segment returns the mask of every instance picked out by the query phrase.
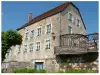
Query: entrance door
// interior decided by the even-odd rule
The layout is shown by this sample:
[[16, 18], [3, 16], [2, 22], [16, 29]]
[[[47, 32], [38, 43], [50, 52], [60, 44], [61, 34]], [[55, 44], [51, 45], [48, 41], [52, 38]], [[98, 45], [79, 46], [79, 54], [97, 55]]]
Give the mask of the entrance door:
[[40, 70], [43, 69], [43, 62], [35, 62], [35, 68], [36, 70]]

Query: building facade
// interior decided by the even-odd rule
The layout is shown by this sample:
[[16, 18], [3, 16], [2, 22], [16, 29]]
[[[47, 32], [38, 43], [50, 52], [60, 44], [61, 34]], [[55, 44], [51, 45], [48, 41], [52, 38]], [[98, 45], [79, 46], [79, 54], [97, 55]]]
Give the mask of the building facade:
[[[67, 40], [61, 40], [61, 35], [63, 38], [65, 34], [66, 35], [65, 38], [67, 35], [76, 36], [82, 36], [81, 40], [85, 40], [87, 39], [83, 36], [86, 35], [86, 28], [82, 18], [79, 10], [74, 4], [70, 2], [66, 2], [66, 3], [60, 5], [55, 8], [48, 11], [32, 19], [32, 13], [29, 14], [28, 18], [28, 22], [26, 24], [16, 30], [23, 36], [23, 40], [21, 45], [18, 45], [11, 47], [11, 50], [9, 50], [9, 54], [6, 55], [6, 58], [4, 62], [15, 62], [28, 63], [27, 67], [29, 67], [36, 68], [37, 70], [41, 69], [45, 69], [50, 72], [58, 71], [60, 68], [59, 62], [61, 62], [62, 61], [58, 61], [61, 57], [63, 58], [64, 56], [67, 57], [66, 55], [69, 55], [69, 57], [71, 57], [70, 55], [81, 55], [83, 53], [78, 50], [78, 49], [82, 49], [83, 51], [87, 48], [77, 48], [78, 46], [77, 47], [69, 48], [70, 47], [72, 47], [68, 44], [72, 43], [72, 45], [75, 45], [71, 41], [70, 43], [70, 38], [68, 41], [67, 39], [68, 49], [66, 45], [66, 49], [64, 46], [61, 46], [65, 44], [65, 41]], [[74, 53], [72, 50], [74, 49], [79, 52]], [[76, 42], [78, 42], [78, 39], [76, 39]], [[73, 52], [71, 52], [67, 51], [69, 50]], [[80, 45], [81, 43], [80, 44], [76, 43], [76, 44]], [[63, 42], [64, 44], [62, 44]], [[9, 63], [8, 64], [9, 66]]]

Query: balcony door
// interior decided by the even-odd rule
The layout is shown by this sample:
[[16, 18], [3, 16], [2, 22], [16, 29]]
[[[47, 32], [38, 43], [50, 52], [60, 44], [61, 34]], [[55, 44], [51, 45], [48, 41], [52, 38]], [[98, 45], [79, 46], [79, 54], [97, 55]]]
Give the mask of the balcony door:
[[68, 27], [69, 34], [72, 34], [72, 28], [73, 27], [69, 26]]

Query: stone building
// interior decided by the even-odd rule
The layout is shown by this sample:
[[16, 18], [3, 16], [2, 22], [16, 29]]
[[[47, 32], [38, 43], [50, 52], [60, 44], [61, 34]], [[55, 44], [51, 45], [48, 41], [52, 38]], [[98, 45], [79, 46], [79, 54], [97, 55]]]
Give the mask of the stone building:
[[[61, 63], [68, 62], [73, 64], [75, 64], [71, 66], [74, 67], [75, 65], [82, 65], [82, 63], [86, 63], [83, 61], [83, 57], [87, 55], [89, 48], [88, 50], [89, 45], [87, 48], [88, 41], [86, 37], [86, 28], [79, 10], [72, 2], [67, 2], [65, 3], [60, 5], [38, 16], [32, 19], [32, 14], [31, 12], [28, 16], [28, 22], [21, 27], [16, 30], [23, 36], [23, 40], [21, 45], [18, 45], [11, 47], [11, 49], [7, 55], [6, 53], [6, 58], [4, 62], [7, 64], [2, 66], [9, 67], [9, 65], [14, 68], [17, 67], [30, 67], [35, 68], [38, 70], [42, 69], [46, 69], [47, 71], [52, 72], [57, 71], [62, 69], [61, 64]], [[90, 53], [98, 53], [96, 52], [98, 51], [94, 52], [94, 47], [92, 47], [93, 51], [90, 50]], [[73, 60], [70, 62], [68, 61]], [[78, 62], [76, 61], [77, 59], [78, 61]], [[79, 63], [81, 64], [76, 64]], [[13, 66], [10, 65], [12, 64]], [[67, 68], [68, 70], [68, 65]], [[87, 66], [86, 64], [85, 66]], [[82, 66], [78, 66], [80, 67]]]

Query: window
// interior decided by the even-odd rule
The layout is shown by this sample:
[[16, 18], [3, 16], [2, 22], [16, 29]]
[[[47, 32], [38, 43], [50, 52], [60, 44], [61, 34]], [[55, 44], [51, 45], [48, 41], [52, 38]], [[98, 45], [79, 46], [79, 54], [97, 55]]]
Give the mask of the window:
[[46, 40], [46, 49], [50, 49], [50, 40]]
[[78, 19], [77, 19], [77, 24], [78, 28], [80, 24], [80, 20]]
[[69, 34], [72, 34], [72, 27], [68, 26]]
[[33, 44], [34, 43], [30, 44], [29, 48], [30, 46], [30, 52], [34, 51], [33, 50]]
[[51, 24], [50, 24], [48, 25], [47, 26], [47, 34], [51, 32]]
[[39, 51], [40, 49], [40, 42], [35, 43], [37, 44], [37, 48], [36, 51]]
[[36, 36], [40, 36], [41, 34], [41, 28], [38, 28], [38, 35]]
[[72, 20], [72, 15], [73, 14], [69, 13], [68, 18], [71, 22]]
[[27, 51], [27, 45], [24, 45], [24, 53], [28, 52]]
[[34, 30], [31, 31], [31, 36], [29, 37], [33, 38], [34, 34]]
[[35, 68], [36, 70], [40, 70], [43, 69], [43, 62], [35, 62]]
[[28, 33], [26, 33], [25, 36], [25, 40], [28, 40]]
[[72, 23], [75, 23], [75, 20], [73, 15], [72, 19]]

